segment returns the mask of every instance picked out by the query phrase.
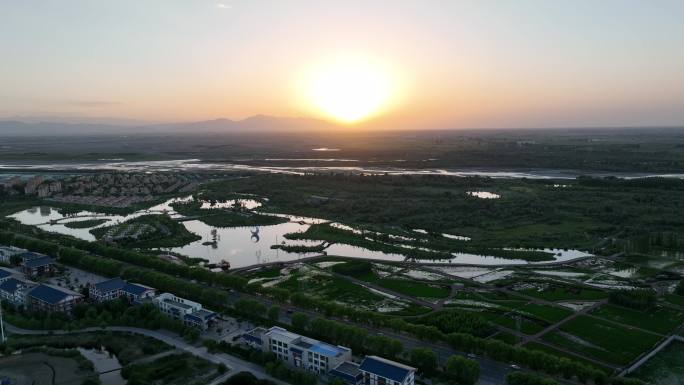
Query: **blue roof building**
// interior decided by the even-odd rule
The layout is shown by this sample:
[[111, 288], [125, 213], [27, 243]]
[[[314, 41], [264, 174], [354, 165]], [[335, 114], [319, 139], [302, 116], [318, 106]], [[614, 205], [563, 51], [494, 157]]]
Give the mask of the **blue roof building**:
[[89, 295], [91, 300], [97, 302], [102, 302], [117, 299], [123, 296], [132, 302], [136, 302], [144, 298], [151, 297], [155, 295], [155, 289], [143, 285], [130, 283], [118, 277], [109, 280], [94, 284], [89, 287]]
[[51, 257], [30, 252], [22, 254], [23, 261], [22, 264], [22, 271], [25, 275], [33, 277], [38, 276], [51, 274], [55, 272], [54, 259]]
[[362, 384], [363, 378], [363, 374], [359, 369], [359, 365], [352, 362], [347, 361], [340, 364], [328, 373], [331, 377], [338, 378], [350, 385], [358, 385]]
[[9, 278], [4, 280], [0, 283], [0, 299], [5, 300], [15, 305], [23, 305], [26, 300], [26, 294], [27, 290], [35, 286], [36, 284], [32, 282], [21, 280], [14, 277]]
[[63, 288], [45, 284], [41, 284], [28, 291], [26, 301], [28, 306], [33, 310], [51, 312], [63, 312], [68, 313], [72, 311], [74, 306], [82, 301], [83, 297], [82, 295], [73, 291]]
[[363, 385], [413, 385], [415, 381], [415, 376], [416, 368], [411, 367], [400, 363], [376, 356], [368, 356], [359, 364], [359, 369], [363, 375]]

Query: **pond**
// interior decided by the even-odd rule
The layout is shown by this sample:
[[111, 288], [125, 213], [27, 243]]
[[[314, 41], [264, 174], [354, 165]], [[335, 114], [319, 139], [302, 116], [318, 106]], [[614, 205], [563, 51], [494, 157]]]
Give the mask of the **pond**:
[[[319, 253], [293, 253], [270, 247], [274, 245], [295, 245], [312, 246], [319, 245], [321, 241], [303, 240], [290, 241], [285, 238], [285, 234], [296, 232], [304, 232], [313, 224], [329, 222], [321, 219], [274, 213], [259, 212], [263, 214], [288, 218], [288, 222], [275, 225], [252, 227], [220, 227], [210, 226], [198, 220], [189, 220], [181, 222], [187, 230], [200, 236], [201, 239], [179, 247], [159, 249], [163, 251], [176, 253], [190, 257], [207, 259], [210, 263], [229, 262], [231, 269], [267, 263], [292, 261], [321, 254]], [[95, 237], [88, 231], [94, 228], [113, 225], [142, 215], [166, 213], [173, 218], [183, 218], [169, 205], [175, 202], [192, 200], [192, 196], [171, 199], [144, 210], [127, 215], [112, 215], [83, 210], [74, 214], [65, 215], [48, 206], [34, 207], [8, 216], [26, 225], [34, 225], [46, 231], [69, 235], [85, 240], [94, 241]], [[405, 255], [371, 250], [346, 244], [337, 243], [327, 246], [325, 252], [329, 255], [397, 262], [406, 260]], [[520, 259], [507, 259], [490, 256], [464, 253], [453, 253], [453, 259], [421, 260], [423, 264], [447, 263], [454, 264], [495, 266], [500, 265], [526, 265], [534, 263]], [[556, 263], [589, 256], [589, 254], [576, 250], [543, 249], [554, 254]], [[105, 219], [105, 223], [89, 228], [68, 228], [65, 223], [90, 219]], [[223, 207], [230, 207], [239, 203], [246, 207], [257, 208], [261, 206], [261, 202], [253, 199], [237, 199], [217, 203]], [[338, 223], [330, 223], [334, 227], [363, 235], [382, 234], [362, 230]], [[388, 240], [401, 241], [411, 241], [415, 238], [394, 234], [383, 234]], [[469, 240], [469, 238], [444, 233], [445, 237], [462, 240]], [[419, 248], [425, 251], [432, 251], [428, 248]]]
[[231, 208], [239, 206], [245, 209], [252, 210], [261, 206], [261, 202], [253, 199], [230, 199], [232, 200], [221, 201], [207, 202], [203, 202], [201, 206], [202, 209], [225, 208]]
[[499, 194], [497, 194], [485, 191], [468, 191], [467, 193], [468, 195], [482, 199], [497, 199], [501, 197]]
[[121, 375], [121, 370], [122, 366], [116, 356], [110, 353], [105, 348], [97, 349], [92, 349], [78, 348], [78, 351], [93, 364], [96, 373], [100, 373], [99, 378], [102, 385], [126, 385], [126, 380]]

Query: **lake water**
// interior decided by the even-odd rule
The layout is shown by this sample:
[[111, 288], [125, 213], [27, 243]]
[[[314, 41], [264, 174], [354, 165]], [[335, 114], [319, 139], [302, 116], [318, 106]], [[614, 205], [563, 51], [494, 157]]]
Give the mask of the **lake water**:
[[[170, 205], [171, 203], [191, 200], [191, 196], [171, 199], [165, 202], [137, 212], [127, 215], [113, 215], [83, 210], [76, 213], [66, 215], [62, 214], [56, 209], [46, 206], [35, 207], [7, 216], [15, 219], [21, 223], [27, 225], [34, 225], [46, 231], [73, 236], [83, 240], [92, 241], [97, 239], [88, 231], [94, 228], [110, 226], [119, 223], [144, 215], [151, 214], [160, 214], [165, 213], [169, 215], [173, 218], [177, 218], [181, 215], [176, 213]], [[63, 223], [83, 221], [92, 219], [98, 219], [107, 220], [103, 224], [88, 228], [80, 228], [78, 229], [66, 227]]]
[[[159, 249], [163, 251], [172, 252], [191, 257], [203, 258], [213, 263], [225, 261], [230, 263], [231, 269], [272, 262], [291, 261], [320, 254], [318, 253], [292, 253], [270, 247], [277, 244], [314, 246], [322, 242], [309, 240], [286, 240], [284, 234], [306, 231], [310, 225], [329, 221], [321, 219], [273, 213], [262, 213], [287, 218], [288, 222], [269, 226], [225, 228], [210, 226], [198, 220], [190, 220], [181, 222], [187, 230], [200, 236], [201, 239], [180, 247]], [[46, 231], [69, 235], [92, 242], [96, 238], [88, 231], [93, 228], [75, 229], [66, 227], [63, 223], [93, 219], [104, 219], [108, 221], [96, 227], [108, 226], [151, 213], [165, 213], [174, 218], [183, 217], [172, 209], [170, 203], [191, 200], [191, 196], [172, 199], [144, 210], [127, 215], [110, 215], [89, 211], [83, 211], [68, 215], [61, 214], [55, 209], [48, 206], [34, 207], [8, 216], [26, 225], [34, 225]], [[453, 253], [453, 259], [421, 260], [423, 264], [449, 263], [454, 264], [495, 266], [500, 265], [527, 265], [535, 263], [519, 259], [507, 259], [490, 256], [464, 253]], [[336, 243], [328, 246], [325, 250], [328, 255], [399, 262], [407, 259], [404, 255], [371, 250], [345, 244]], [[577, 250], [543, 249], [554, 254], [556, 262], [567, 261], [591, 255]], [[247, 207], [257, 208], [262, 204], [258, 201], [251, 199], [239, 200]], [[361, 230], [338, 223], [330, 223], [335, 227], [361, 234]], [[413, 238], [390, 234], [390, 239], [408, 241]], [[223, 207], [231, 207], [236, 201], [227, 201], [218, 203]], [[428, 248], [421, 248], [429, 252]]]
[[[181, 159], [161, 161], [121, 161], [117, 160], [94, 162], [85, 162], [15, 163], [11, 162], [0, 164], [0, 171], [9, 170], [27, 173], [38, 171], [42, 174], [52, 171], [64, 171], [78, 173], [85, 171], [161, 172], [166, 171], [198, 171], [202, 170], [217, 171], [254, 171], [259, 172], [301, 174], [313, 172], [328, 172], [332, 171], [356, 173], [368, 173], [398, 175], [406, 174], [411, 175], [481, 176], [496, 178], [560, 179], [574, 179], [581, 175], [600, 177], [611, 176], [628, 179], [652, 177], [659, 177], [684, 179], [684, 174], [675, 174], [619, 173], [553, 169], [529, 170], [467, 169], [456, 169], [448, 168], [444, 169], [424, 168], [417, 169], [396, 167], [342, 166], [337, 167], [311, 166], [294, 167], [282, 165], [266, 166], [254, 166], [249, 164], [204, 162], [199, 159]], [[328, 161], [343, 161], [352, 163], [357, 161], [352, 159], [324, 159]], [[269, 159], [275, 163], [283, 163], [294, 159], [280, 159]], [[320, 162], [324, 160], [316, 158], [307, 158], [312, 162]], [[402, 164], [401, 160], [397, 160], [397, 164]], [[270, 161], [265, 158], [261, 161]]]

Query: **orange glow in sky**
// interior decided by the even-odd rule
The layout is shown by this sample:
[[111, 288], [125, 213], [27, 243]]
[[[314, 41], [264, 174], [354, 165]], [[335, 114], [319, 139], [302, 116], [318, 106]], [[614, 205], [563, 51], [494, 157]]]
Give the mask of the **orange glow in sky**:
[[216, 1], [122, 0], [103, 2], [74, 0], [67, 2], [13, 1], [0, 4], [0, 50], [3, 54], [0, 75], [0, 119], [21, 116], [107, 117], [156, 121], [188, 121], [220, 118], [243, 119], [256, 114], [323, 118], [356, 127], [413, 129], [434, 128], [562, 127], [684, 124], [684, 22], [684, 0], [610, 0], [598, 1], [418, 0], [374, 1], [228, 0]]

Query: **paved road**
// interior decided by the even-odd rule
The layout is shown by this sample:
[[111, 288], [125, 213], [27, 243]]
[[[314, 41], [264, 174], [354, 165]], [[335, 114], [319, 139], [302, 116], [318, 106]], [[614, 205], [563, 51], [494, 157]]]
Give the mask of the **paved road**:
[[288, 385], [287, 383], [272, 377], [266, 373], [262, 367], [227, 354], [223, 353], [213, 354], [208, 352], [205, 347], [197, 347], [189, 344], [177, 335], [168, 332], [151, 330], [131, 327], [120, 327], [114, 326], [102, 328], [94, 327], [71, 331], [55, 330], [57, 331], [39, 330], [30, 330], [18, 328], [12, 325], [5, 323], [6, 331], [11, 334], [41, 335], [44, 334], [68, 334], [84, 332], [112, 331], [119, 332], [126, 332], [144, 335], [164, 342], [179, 349], [214, 363], [225, 365], [230, 371], [213, 381], [210, 385], [216, 385], [233, 375], [243, 371], [247, 371], [255, 375], [257, 378], [270, 380], [279, 385]]

